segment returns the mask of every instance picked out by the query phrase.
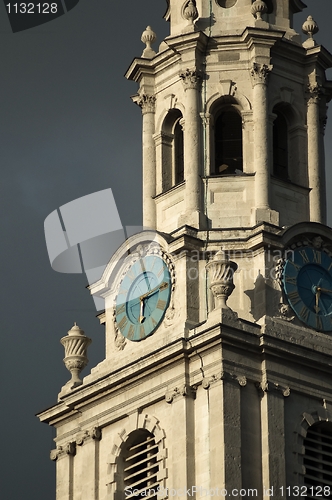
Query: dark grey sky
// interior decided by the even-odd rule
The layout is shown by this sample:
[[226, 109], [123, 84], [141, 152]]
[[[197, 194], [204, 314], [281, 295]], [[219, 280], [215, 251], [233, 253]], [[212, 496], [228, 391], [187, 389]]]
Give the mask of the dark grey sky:
[[[87, 289], [85, 276], [58, 274], [51, 269], [45, 246], [43, 223], [48, 214], [60, 206], [79, 197], [107, 188], [112, 188], [123, 224], [132, 225], [141, 223], [141, 112], [128, 98], [138, 90], [135, 84], [124, 79], [123, 75], [133, 58], [140, 55], [144, 47], [140, 40], [142, 32], [149, 23], [157, 33], [158, 42], [168, 34], [168, 25], [162, 18], [166, 5], [165, 0], [148, 0], [121, 2], [113, 0], [82, 0], [72, 11], [52, 22], [12, 35], [3, 3], [0, 3], [1, 67], [0, 87], [1, 161], [0, 204], [2, 281], [1, 338], [1, 437], [0, 498], [6, 500], [55, 500], [54, 464], [49, 460], [49, 450], [54, 447], [52, 429], [38, 422], [33, 414], [56, 402], [57, 393], [70, 376], [62, 364], [63, 348], [58, 341], [76, 321], [94, 341], [89, 349], [90, 369], [103, 357], [103, 329], [95, 318], [96, 312]], [[332, 51], [332, 36], [330, 25], [332, 14], [331, 0], [307, 0], [308, 10], [297, 18], [300, 25], [310, 13], [321, 27], [316, 39]], [[332, 224], [332, 121], [326, 129], [329, 223]]]

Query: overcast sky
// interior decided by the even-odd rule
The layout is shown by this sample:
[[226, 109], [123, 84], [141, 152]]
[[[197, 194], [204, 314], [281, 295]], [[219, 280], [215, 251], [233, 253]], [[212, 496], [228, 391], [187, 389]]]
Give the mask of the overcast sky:
[[[59, 206], [85, 195], [107, 188], [112, 188], [123, 225], [133, 225], [141, 223], [141, 112], [128, 98], [138, 90], [135, 83], [126, 81], [123, 75], [134, 57], [140, 56], [144, 47], [140, 40], [141, 33], [149, 23], [157, 33], [159, 43], [168, 33], [169, 25], [162, 19], [166, 6], [165, 0], [148, 0], [121, 2], [113, 0], [82, 0], [73, 10], [52, 22], [26, 31], [12, 34], [6, 14], [4, 4], [0, 3], [1, 65], [0, 123], [1, 179], [0, 183], [2, 288], [1, 333], [1, 437], [0, 498], [6, 500], [55, 500], [55, 465], [49, 459], [49, 450], [54, 448], [52, 429], [38, 421], [34, 414], [56, 402], [58, 391], [70, 377], [62, 362], [64, 352], [59, 340], [76, 321], [94, 341], [89, 349], [90, 369], [103, 358], [103, 329], [95, 318], [96, 310], [87, 290], [85, 276], [56, 273], [51, 269], [46, 250], [43, 224], [46, 217]], [[298, 26], [311, 13], [321, 27], [316, 40], [332, 51], [331, 17], [332, 11], [331, 0], [307, 0], [308, 9], [298, 17]], [[328, 124], [326, 132], [326, 163], [328, 179], [329, 223], [332, 224], [332, 123]]]

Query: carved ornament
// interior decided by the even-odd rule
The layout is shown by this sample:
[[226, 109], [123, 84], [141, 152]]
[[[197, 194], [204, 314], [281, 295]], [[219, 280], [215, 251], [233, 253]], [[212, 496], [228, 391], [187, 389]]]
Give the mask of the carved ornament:
[[269, 75], [273, 68], [274, 67], [272, 65], [260, 64], [254, 62], [252, 66], [252, 68], [250, 72], [252, 79], [253, 84], [254, 86], [258, 84], [267, 84]]
[[189, 397], [195, 400], [197, 387], [195, 386], [191, 386], [184, 384], [184, 385], [177, 387], [167, 391], [165, 395], [165, 399], [168, 404], [170, 404], [176, 399], [179, 397]]
[[199, 84], [201, 80], [201, 74], [198, 70], [194, 70], [186, 69], [187, 70], [179, 75], [183, 82], [185, 89], [185, 90], [192, 89], [197, 89]]
[[155, 111], [155, 105], [156, 99], [155, 95], [141, 94], [139, 94], [133, 98], [133, 101], [141, 108], [142, 112], [143, 115], [147, 113], [154, 113]]
[[306, 90], [306, 96], [308, 104], [319, 104], [324, 92], [323, 91], [323, 87], [317, 83], [313, 84], [308, 84]]

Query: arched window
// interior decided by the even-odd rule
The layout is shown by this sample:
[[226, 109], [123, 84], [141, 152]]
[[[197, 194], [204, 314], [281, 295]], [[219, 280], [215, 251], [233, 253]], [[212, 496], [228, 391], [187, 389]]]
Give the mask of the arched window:
[[215, 174], [234, 174], [243, 170], [242, 137], [242, 118], [235, 110], [228, 110], [221, 113], [217, 118], [215, 124]]
[[184, 181], [184, 144], [182, 124], [181, 125], [182, 115], [178, 109], [171, 109], [168, 113], [163, 123], [161, 136], [162, 138], [162, 190], [165, 191], [178, 184]]
[[157, 500], [157, 494], [160, 483], [157, 478], [159, 470], [158, 457], [158, 444], [156, 444], [154, 435], [145, 429], [140, 429], [131, 433], [125, 444], [121, 454], [118, 473], [121, 477], [123, 486], [124, 499], [144, 499]]
[[174, 165], [174, 184], [176, 185], [184, 181], [184, 150], [183, 131], [182, 127], [180, 123], [180, 117], [175, 124], [173, 133], [174, 137], [174, 152], [173, 150], [174, 157], [173, 161]]
[[286, 119], [282, 113], [278, 110], [274, 110], [274, 113], [277, 115], [274, 121], [273, 126], [273, 174], [278, 177], [284, 179], [288, 179], [289, 175], [288, 174], [288, 124]]
[[[305, 468], [304, 483], [307, 487], [307, 499], [316, 499], [319, 492], [320, 487], [322, 488], [321, 495], [324, 499], [324, 487], [330, 486], [332, 492], [332, 423], [326, 421], [322, 421], [314, 424], [308, 428], [307, 434], [304, 440], [304, 447], [305, 451], [304, 456], [304, 464]], [[331, 498], [330, 492], [325, 498]]]

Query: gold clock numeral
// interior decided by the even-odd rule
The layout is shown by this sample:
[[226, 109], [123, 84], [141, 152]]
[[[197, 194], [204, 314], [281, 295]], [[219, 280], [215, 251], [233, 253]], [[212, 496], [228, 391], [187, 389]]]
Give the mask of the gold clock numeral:
[[152, 316], [150, 316], [151, 324], [152, 322], [152, 326], [154, 329], [157, 325], [157, 323]]
[[143, 259], [140, 259], [140, 265], [143, 273], [147, 272], [146, 271], [145, 265]]
[[130, 269], [127, 273], [127, 275], [132, 281], [136, 278], [136, 274], [135, 273], [133, 270], [134, 269]]
[[291, 277], [287, 276], [285, 280], [286, 282], [286, 283], [294, 285], [297, 285], [297, 278], [295, 277]]
[[313, 262], [319, 264], [321, 264], [321, 252], [314, 250], [313, 251]]
[[295, 291], [290, 293], [289, 292], [288, 296], [291, 302], [295, 305], [299, 302], [301, 301], [300, 297], [297, 291]]
[[331, 262], [327, 270], [330, 271], [332, 267], [332, 262]]
[[145, 337], [145, 328], [142, 324], [140, 327], [140, 339], [144, 339]]
[[157, 276], [160, 277], [164, 274], [164, 268], [163, 267], [157, 272]]
[[126, 308], [126, 304], [122, 304], [122, 305], [116, 307], [116, 314], [121, 314], [125, 312]]
[[122, 330], [126, 327], [126, 326], [128, 322], [128, 320], [126, 316], [124, 316], [118, 324], [118, 325], [121, 331]]
[[127, 337], [129, 340], [133, 339], [133, 338], [135, 334], [135, 329], [136, 329], [134, 325], [131, 325], [128, 332]]
[[166, 301], [164, 300], [159, 299], [157, 303], [156, 308], [161, 309], [159, 310], [164, 310], [166, 306]]
[[119, 294], [124, 294], [125, 296], [128, 292], [129, 291], [125, 289], [121, 289], [119, 292]]
[[302, 258], [304, 263], [306, 264], [309, 263], [309, 259], [307, 254], [305, 250], [300, 250], [299, 252]]
[[148, 269], [151, 271], [152, 271], [157, 260], [157, 257], [153, 257], [152, 264], [150, 268]]
[[321, 330], [323, 328], [321, 318], [319, 315], [316, 315], [316, 328], [317, 330]]
[[302, 320], [307, 321], [309, 317], [310, 312], [308, 308], [305, 306], [303, 306], [299, 314]]
[[301, 266], [300, 266], [294, 262], [290, 260], [288, 262], [294, 266], [297, 271], [299, 271], [301, 268]]

